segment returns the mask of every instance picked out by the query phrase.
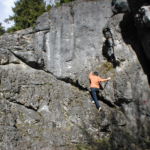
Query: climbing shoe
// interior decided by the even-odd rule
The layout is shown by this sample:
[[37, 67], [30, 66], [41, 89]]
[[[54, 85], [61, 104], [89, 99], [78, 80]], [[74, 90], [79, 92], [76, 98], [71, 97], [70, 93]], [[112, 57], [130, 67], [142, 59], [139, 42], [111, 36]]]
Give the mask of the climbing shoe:
[[98, 110], [100, 112], [102, 109], [100, 106]]

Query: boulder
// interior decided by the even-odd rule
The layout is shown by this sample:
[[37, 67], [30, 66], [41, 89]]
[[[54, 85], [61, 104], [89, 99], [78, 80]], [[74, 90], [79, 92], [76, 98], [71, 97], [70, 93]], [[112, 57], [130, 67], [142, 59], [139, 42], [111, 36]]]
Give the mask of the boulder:
[[[133, 23], [133, 16], [122, 13], [114, 15], [111, 9], [111, 2], [107, 0], [98, 0], [92, 1], [78, 0], [58, 7], [52, 8], [50, 12], [44, 14], [38, 18], [36, 27], [18, 31], [12, 34], [5, 34], [0, 37], [0, 120], [0, 136], [0, 149], [3, 150], [13, 149], [18, 150], [77, 150], [81, 149], [92, 150], [99, 150], [97, 149], [110, 150], [143, 150], [149, 149], [150, 130], [149, 132], [150, 114], [150, 92], [148, 74], [144, 69], [148, 67], [141, 44], [137, 39], [139, 32], [135, 27]], [[112, 80], [103, 84], [104, 90], [100, 91], [99, 97], [102, 108], [100, 113], [91, 101], [88, 76], [90, 71], [98, 71], [101, 77], [106, 78], [110, 76]], [[105, 39], [103, 33], [103, 28], [109, 25], [114, 43], [114, 54], [120, 65], [116, 67], [103, 56], [103, 46]], [[148, 32], [143, 32], [143, 37], [147, 37]], [[134, 1], [135, 6], [139, 5]]]

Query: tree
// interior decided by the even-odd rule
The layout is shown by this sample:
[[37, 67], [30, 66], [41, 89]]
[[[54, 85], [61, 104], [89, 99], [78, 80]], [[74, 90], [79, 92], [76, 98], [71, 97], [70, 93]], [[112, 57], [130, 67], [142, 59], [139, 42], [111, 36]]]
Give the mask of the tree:
[[61, 0], [58, 2], [56, 2], [56, 6], [58, 7], [65, 3], [68, 3], [76, 0]]
[[38, 16], [39, 16], [46, 11], [47, 7], [46, 9], [46, 5], [44, 1], [45, 0], [19, 0], [15, 2], [15, 5], [13, 9], [12, 7], [12, 9], [14, 13], [14, 15], [9, 17], [7, 20], [8, 21], [12, 21], [13, 19], [14, 23], [14, 26], [8, 29], [8, 31], [14, 31], [27, 28], [35, 25], [36, 20]]
[[60, 0], [60, 2], [61, 4], [71, 2], [75, 0]]
[[0, 35], [4, 34], [5, 32], [5, 30], [1, 23], [0, 24]]

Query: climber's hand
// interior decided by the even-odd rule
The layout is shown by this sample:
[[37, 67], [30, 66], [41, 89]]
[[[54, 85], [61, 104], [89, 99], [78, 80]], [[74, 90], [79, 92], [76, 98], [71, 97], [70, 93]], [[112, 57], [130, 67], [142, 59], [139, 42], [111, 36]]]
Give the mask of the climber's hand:
[[106, 78], [109, 80], [112, 78], [110, 77]]

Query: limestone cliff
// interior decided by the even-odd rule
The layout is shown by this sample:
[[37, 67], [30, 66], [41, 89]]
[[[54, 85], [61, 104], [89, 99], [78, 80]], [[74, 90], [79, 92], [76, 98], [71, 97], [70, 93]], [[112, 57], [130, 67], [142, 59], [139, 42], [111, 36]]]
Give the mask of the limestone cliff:
[[[142, 2], [119, 0], [113, 0], [113, 2], [106, 0], [78, 0], [58, 7], [52, 8], [50, 12], [45, 13], [37, 19], [36, 27], [18, 31], [12, 34], [6, 34], [0, 37], [0, 120], [0, 149], [4, 150], [100, 150], [148, 150], [150, 146], [150, 130], [149, 126], [150, 120], [150, 97], [149, 78], [150, 74], [149, 65], [149, 47], [148, 43], [149, 19], [149, 5], [144, 6]], [[102, 77], [109, 77], [113, 78], [106, 84], [104, 84], [105, 89], [100, 92], [100, 103], [102, 106], [102, 111], [98, 112], [94, 104], [92, 104], [90, 99], [88, 75], [90, 71], [98, 71]], [[103, 54], [104, 42], [103, 28], [109, 25], [114, 41], [114, 52], [116, 59], [120, 62], [120, 66], [114, 67]], [[145, 15], [138, 15], [141, 8], [145, 9]]]

